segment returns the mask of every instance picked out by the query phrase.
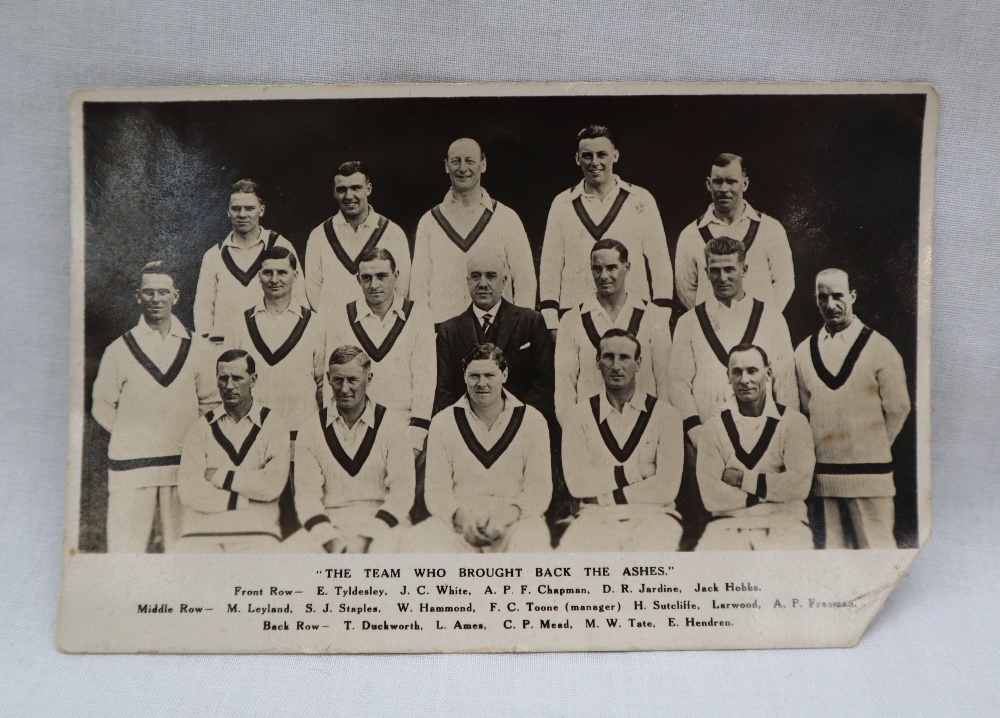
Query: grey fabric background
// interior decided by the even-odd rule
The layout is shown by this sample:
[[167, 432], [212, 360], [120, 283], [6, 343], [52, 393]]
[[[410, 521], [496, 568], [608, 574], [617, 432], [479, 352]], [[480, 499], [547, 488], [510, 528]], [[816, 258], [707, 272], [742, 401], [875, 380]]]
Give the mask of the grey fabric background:
[[[996, 715], [1000, 701], [996, 598], [1000, 584], [997, 537], [997, 355], [1000, 318], [991, 309], [1000, 250], [989, 230], [1000, 225], [998, 93], [1000, 7], [990, 2], [890, 3], [573, 3], [413, 3], [155, 4], [133, 7], [102, 0], [54, 3], [6, 1], [0, 5], [0, 210], [8, 248], [0, 336], [2, 430], [0, 434], [0, 715], [526, 715], [878, 715], [885, 716]], [[943, 95], [935, 206], [933, 373], [935, 535], [856, 649], [812, 651], [461, 656], [309, 657], [64, 656], [54, 649], [64, 501], [68, 348], [69, 200], [67, 104], [70, 91], [87, 86], [315, 82], [490, 81], [503, 80], [929, 80]]]

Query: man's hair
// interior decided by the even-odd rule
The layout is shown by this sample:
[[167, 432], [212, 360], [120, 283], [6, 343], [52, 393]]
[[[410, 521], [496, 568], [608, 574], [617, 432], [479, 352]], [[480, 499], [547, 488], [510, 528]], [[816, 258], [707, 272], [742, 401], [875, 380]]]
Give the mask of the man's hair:
[[343, 365], [349, 363], [357, 358], [362, 368], [366, 371], [370, 370], [371, 360], [367, 353], [359, 347], [351, 345], [343, 345], [336, 348], [332, 353], [327, 366]]
[[[770, 367], [769, 359], [764, 349], [757, 345], [750, 343], [740, 343], [732, 348], [728, 353], [728, 358], [730, 358], [736, 353], [743, 352], [754, 351], [758, 352], [762, 359], [765, 368]], [[728, 359], [727, 360], [727, 367], [728, 365]]]
[[621, 261], [625, 263], [629, 261], [629, 254], [628, 250], [624, 244], [617, 240], [609, 238], [603, 238], [593, 244], [591, 250], [591, 258], [595, 251], [611, 249], [616, 250]]
[[379, 247], [373, 247], [366, 250], [358, 257], [357, 264], [360, 273], [360, 264], [364, 262], [370, 262], [380, 260], [385, 260], [389, 262], [392, 271], [396, 272], [396, 264], [393, 255], [386, 249]]
[[621, 337], [629, 339], [635, 345], [634, 359], [639, 361], [641, 354], [641, 345], [636, 336], [624, 329], [617, 327], [613, 327], [605, 332], [601, 337], [598, 344], [597, 356], [600, 360], [601, 352], [600, 347], [604, 340]]
[[[481, 160], [485, 159], [485, 152], [482, 143], [478, 140], [472, 137], [467, 136], [457, 138], [450, 143], [449, 144], [448, 149], [450, 150], [451, 145], [455, 144], [456, 142], [465, 140], [470, 141], [475, 143], [480, 150], [480, 158]], [[448, 158], [446, 152], [446, 161]]]
[[721, 153], [714, 158], [712, 162], [712, 166], [722, 167], [726, 167], [734, 162], [738, 162], [745, 177], [748, 175], [747, 168], [744, 158], [742, 156], [732, 153]]
[[471, 363], [478, 360], [490, 360], [495, 362], [501, 371], [506, 370], [509, 365], [502, 349], [491, 343], [475, 344], [463, 358], [462, 363], [462, 368], [463, 374]]
[[705, 246], [705, 256], [707, 261], [711, 255], [724, 256], [733, 254], [737, 255], [737, 261], [741, 264], [745, 262], [746, 256], [746, 250], [742, 241], [726, 236], [721, 236], [711, 239]]
[[370, 182], [371, 178], [367, 166], [362, 162], [357, 160], [353, 160], [342, 163], [337, 169], [334, 176], [348, 177], [359, 172], [364, 175], [366, 182]]
[[231, 190], [230, 195], [239, 193], [254, 194], [257, 198], [261, 205], [265, 205], [264, 197], [260, 185], [256, 182], [250, 179], [240, 179], [233, 184]]
[[218, 358], [216, 364], [217, 373], [219, 364], [231, 362], [244, 358], [249, 375], [255, 374], [255, 362], [252, 356], [247, 351], [240, 349], [229, 349], [222, 353]]
[[138, 281], [137, 288], [141, 285], [143, 276], [149, 274], [158, 274], [170, 277], [176, 288], [176, 278], [174, 268], [166, 262], [162, 260], [156, 260], [147, 263], [142, 267], [138, 275]]
[[586, 126], [577, 133], [576, 141], [578, 149], [579, 142], [585, 139], [594, 139], [604, 137], [608, 139], [614, 147], [617, 147], [616, 143], [611, 131], [607, 126], [593, 124]]
[[269, 260], [281, 260], [288, 259], [292, 270], [297, 270], [297, 261], [294, 253], [290, 251], [286, 248], [281, 246], [274, 246], [265, 250], [261, 255], [261, 262]]
[[817, 273], [815, 282], [818, 282], [823, 275], [834, 275], [841, 274], [846, 278], [848, 286], [848, 291], [852, 290], [850, 275], [845, 270], [834, 267], [828, 267]]

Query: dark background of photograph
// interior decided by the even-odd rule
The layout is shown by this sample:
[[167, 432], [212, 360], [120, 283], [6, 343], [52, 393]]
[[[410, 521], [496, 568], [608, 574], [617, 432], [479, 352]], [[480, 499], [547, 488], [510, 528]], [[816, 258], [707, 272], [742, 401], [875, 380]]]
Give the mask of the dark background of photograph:
[[253, 178], [264, 187], [266, 210], [262, 225], [287, 237], [303, 257], [308, 233], [337, 210], [331, 191], [333, 170], [344, 160], [363, 159], [373, 176], [372, 207], [401, 225], [412, 241], [418, 219], [443, 198], [449, 186], [442, 162], [450, 141], [467, 135], [480, 140], [489, 164], [482, 183], [492, 196], [519, 212], [538, 261], [551, 198], [582, 178], [573, 160], [576, 132], [587, 123], [611, 126], [622, 156], [615, 170], [624, 180], [646, 187], [657, 199], [672, 257], [680, 230], [703, 212], [710, 202], [704, 183], [715, 154], [727, 151], [744, 155], [751, 182], [746, 198], [755, 208], [780, 220], [788, 233], [795, 261], [796, 290], [784, 313], [796, 346], [822, 324], [812, 298], [814, 274], [831, 265], [847, 270], [858, 293], [856, 313], [893, 343], [903, 357], [914, 408], [895, 444], [897, 537], [902, 547], [916, 546], [916, 375], [918, 218], [924, 102], [923, 95], [793, 96], [678, 96], [320, 100], [259, 102], [87, 103], [84, 112], [86, 239], [85, 427], [80, 544], [81, 551], [104, 551], [107, 435], [89, 417], [91, 388], [104, 347], [138, 321], [133, 292], [139, 267], [154, 259], [165, 259], [178, 266], [181, 297], [175, 313], [190, 329], [196, 281], [203, 253], [231, 230], [226, 213], [230, 185], [239, 178]]

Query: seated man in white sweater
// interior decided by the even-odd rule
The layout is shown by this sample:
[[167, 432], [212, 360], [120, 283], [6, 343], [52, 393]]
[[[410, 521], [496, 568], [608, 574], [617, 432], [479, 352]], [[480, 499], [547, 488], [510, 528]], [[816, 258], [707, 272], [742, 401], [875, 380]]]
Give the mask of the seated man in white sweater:
[[437, 414], [431, 423], [428, 439], [425, 499], [430, 518], [414, 527], [408, 542], [409, 551], [420, 552], [551, 552], [551, 536], [543, 516], [550, 502], [552, 491], [550, 442], [546, 421], [539, 412], [502, 389], [507, 376], [507, 362], [501, 349], [489, 343], [476, 345], [463, 360], [467, 393], [456, 403]]
[[704, 505], [713, 515], [698, 543], [697, 550], [811, 549], [813, 545], [805, 501], [810, 489], [815, 461], [811, 432], [805, 417], [798, 412], [775, 402], [771, 395], [772, 373], [765, 350], [751, 344], [740, 344], [729, 351], [728, 374], [735, 397], [726, 402], [721, 411], [691, 433], [697, 445], [697, 479]]
[[177, 552], [269, 552], [278, 550], [280, 536], [278, 499], [288, 480], [290, 456], [289, 429], [280, 416], [254, 399], [252, 391], [256, 378], [254, 359], [246, 351], [233, 349], [225, 351], [217, 360], [217, 383], [224, 407], [209, 412], [191, 426], [184, 443], [178, 479], [178, 490], [182, 508], [182, 536], [176, 543]]
[[345, 345], [332, 350], [328, 375], [333, 402], [321, 410], [318, 418], [304, 428], [298, 442], [294, 483], [296, 512], [303, 528], [285, 542], [289, 550], [341, 553], [389, 553], [398, 551], [403, 531], [409, 524], [408, 516], [414, 500], [415, 474], [413, 453], [406, 435], [406, 427], [400, 417], [369, 398], [368, 387], [373, 378], [370, 358], [359, 346]]
[[911, 409], [903, 360], [890, 341], [855, 317], [853, 308], [857, 295], [843, 269], [825, 269], [818, 274], [815, 287], [816, 302], [826, 325], [796, 348], [795, 357], [802, 408], [809, 419], [815, 441], [816, 458], [816, 495], [822, 498], [826, 532], [826, 548], [866, 548], [895, 549], [897, 545], [893, 534], [895, 488], [891, 448]]
[[660, 551], [677, 549], [683, 532], [674, 504], [680, 484], [683, 461], [683, 432], [680, 414], [665, 401], [636, 389], [636, 376], [643, 358], [640, 341], [623, 329], [611, 328], [600, 339], [596, 362], [603, 379], [604, 390], [573, 408], [564, 426], [562, 459], [567, 484], [574, 497], [581, 500], [581, 507], [560, 541], [559, 551], [582, 552], [609, 551]]

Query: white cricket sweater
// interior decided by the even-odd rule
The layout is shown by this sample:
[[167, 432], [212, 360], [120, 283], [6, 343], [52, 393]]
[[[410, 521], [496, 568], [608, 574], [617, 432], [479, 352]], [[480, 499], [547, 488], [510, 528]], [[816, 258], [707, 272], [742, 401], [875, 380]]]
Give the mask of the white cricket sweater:
[[895, 495], [891, 447], [911, 407], [902, 358], [889, 340], [877, 332], [865, 326], [849, 352], [839, 372], [835, 376], [823, 366], [818, 349], [818, 334], [802, 342], [794, 352], [803, 410], [808, 414], [814, 438], [817, 461], [816, 470], [816, 495], [835, 497], [889, 497]]
[[[540, 307], [549, 329], [557, 329], [560, 312], [579, 305], [593, 292], [590, 255], [594, 242], [605, 237], [619, 241], [628, 249], [631, 268], [625, 288], [632, 295], [664, 307], [673, 295], [673, 271], [663, 225], [655, 199], [645, 188], [622, 181], [616, 175], [619, 190], [598, 205], [595, 198], [589, 202], [584, 194], [584, 181], [556, 196], [551, 205], [544, 234], [539, 271]], [[593, 216], [591, 211], [600, 211], [606, 209], [603, 216]]]

